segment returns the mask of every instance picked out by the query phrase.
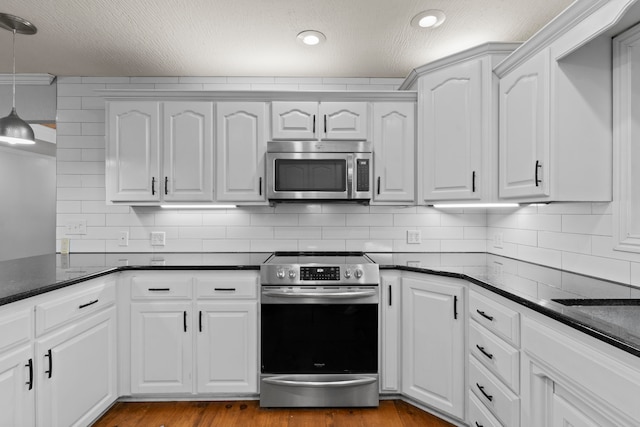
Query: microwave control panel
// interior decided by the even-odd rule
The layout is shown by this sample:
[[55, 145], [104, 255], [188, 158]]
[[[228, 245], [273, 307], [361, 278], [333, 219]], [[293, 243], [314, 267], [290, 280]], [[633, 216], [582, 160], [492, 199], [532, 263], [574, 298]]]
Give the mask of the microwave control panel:
[[356, 170], [357, 168], [357, 180], [356, 191], [361, 192], [366, 192], [370, 191], [370, 185], [369, 180], [370, 172], [369, 159], [357, 159]]

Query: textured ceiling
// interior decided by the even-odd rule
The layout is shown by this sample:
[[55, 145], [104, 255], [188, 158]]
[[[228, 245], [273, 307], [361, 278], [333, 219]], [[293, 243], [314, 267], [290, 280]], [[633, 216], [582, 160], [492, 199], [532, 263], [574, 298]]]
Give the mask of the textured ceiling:
[[[488, 41], [524, 41], [570, 4], [570, 0], [87, 0], [2, 0], [0, 12], [16, 15], [31, 21], [38, 27], [38, 33], [32, 36], [18, 35], [16, 41], [17, 73], [48, 73], [61, 76], [315, 76], [338, 77], [406, 77], [411, 70], [428, 62]], [[441, 26], [430, 30], [411, 27], [408, 23], [415, 14], [426, 9], [442, 9], [448, 17]], [[326, 34], [327, 42], [312, 48], [301, 45], [295, 40], [298, 32], [313, 28]], [[11, 59], [11, 32], [0, 31], [0, 56]], [[0, 73], [11, 73], [11, 60], [1, 60]]]

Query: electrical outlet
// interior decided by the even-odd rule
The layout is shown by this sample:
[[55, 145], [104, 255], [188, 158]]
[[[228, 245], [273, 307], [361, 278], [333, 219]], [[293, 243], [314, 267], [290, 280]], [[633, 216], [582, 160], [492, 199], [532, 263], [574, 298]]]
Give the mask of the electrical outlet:
[[77, 221], [69, 222], [66, 224], [65, 233], [68, 235], [83, 235], [87, 234], [87, 220], [79, 220]]
[[165, 244], [166, 233], [164, 232], [151, 232], [151, 245], [154, 246], [164, 246]]
[[121, 246], [128, 246], [129, 242], [129, 232], [127, 231], [121, 231], [119, 232], [118, 241], [118, 245]]
[[501, 232], [496, 232], [494, 235], [494, 239], [493, 246], [496, 248], [503, 248], [503, 233]]
[[421, 231], [419, 230], [408, 230], [407, 233], [407, 243], [410, 244], [420, 244], [421, 242]]

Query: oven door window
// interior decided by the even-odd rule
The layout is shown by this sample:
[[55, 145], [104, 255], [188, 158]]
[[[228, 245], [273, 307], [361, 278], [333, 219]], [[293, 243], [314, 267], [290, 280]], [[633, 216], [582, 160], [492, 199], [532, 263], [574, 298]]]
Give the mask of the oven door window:
[[275, 191], [283, 192], [302, 191], [345, 192], [347, 188], [347, 166], [346, 159], [275, 159]]
[[262, 373], [286, 374], [373, 373], [377, 372], [378, 337], [377, 304], [372, 304], [263, 304], [261, 320]]

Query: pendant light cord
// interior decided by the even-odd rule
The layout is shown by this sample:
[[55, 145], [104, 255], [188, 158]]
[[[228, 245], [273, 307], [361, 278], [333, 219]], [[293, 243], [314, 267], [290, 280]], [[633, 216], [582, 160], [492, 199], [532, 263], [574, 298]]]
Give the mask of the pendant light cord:
[[13, 67], [13, 84], [12, 95], [13, 97], [12, 106], [15, 111], [16, 97], [16, 69], [15, 62], [16, 64], [15, 57], [15, 45], [16, 29], [14, 28], [12, 32], [13, 34], [13, 45], [12, 49]]

